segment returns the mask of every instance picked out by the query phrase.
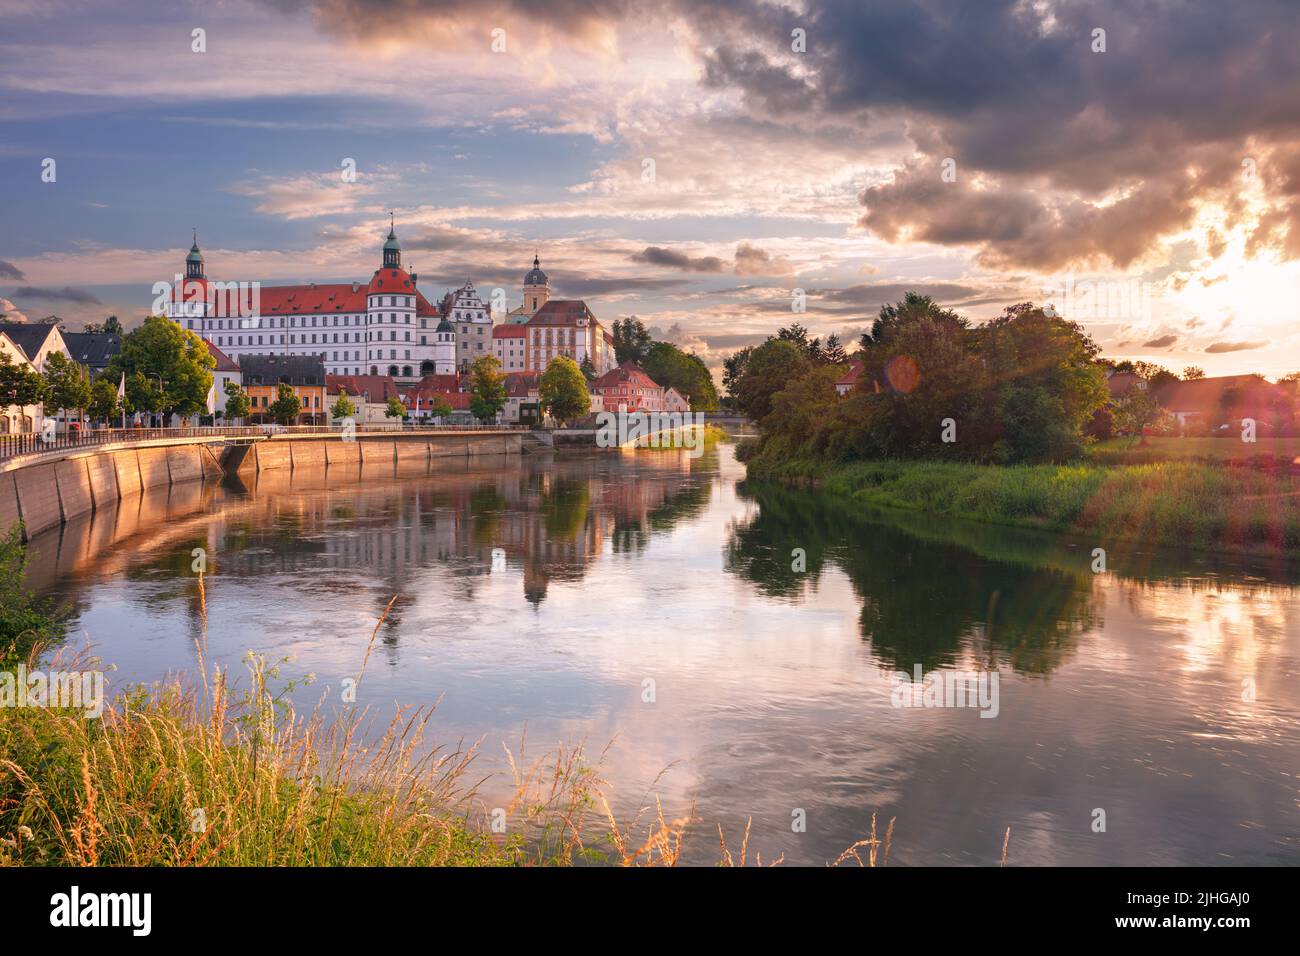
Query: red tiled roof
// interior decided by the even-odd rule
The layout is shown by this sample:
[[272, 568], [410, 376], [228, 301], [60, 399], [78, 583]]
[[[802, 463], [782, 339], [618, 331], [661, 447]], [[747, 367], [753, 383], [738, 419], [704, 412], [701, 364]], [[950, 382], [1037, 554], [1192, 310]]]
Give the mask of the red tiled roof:
[[521, 324], [505, 324], [494, 326], [492, 334], [494, 339], [513, 337], [525, 338], [527, 333], [525, 327]]
[[471, 398], [469, 393], [440, 391], [436, 390], [426, 391], [411, 388], [401, 397], [408, 410], [415, 410], [418, 396], [420, 410], [424, 411], [429, 409], [433, 404], [435, 400], [441, 398], [454, 410], [469, 410]]
[[[1256, 375], [1245, 374], [1171, 382], [1159, 389], [1156, 396], [1168, 411], [1199, 414], [1208, 418], [1225, 420], [1241, 415], [1268, 420], [1272, 418], [1271, 409], [1280, 392], [1277, 386]], [[1236, 392], [1233, 408], [1225, 409], [1222, 404], [1229, 387]]]
[[639, 388], [661, 388], [638, 364], [631, 362], [626, 362], [596, 379], [592, 384], [592, 388], [599, 391], [606, 389], [624, 386]]
[[552, 299], [547, 302], [525, 323], [530, 326], [539, 326], [576, 325], [578, 320], [584, 318], [590, 322], [599, 322], [583, 300], [558, 300]]
[[[369, 286], [359, 283], [260, 286], [257, 290], [257, 313], [253, 312], [253, 287], [244, 288], [243, 302], [239, 300], [237, 288], [226, 288], [213, 297], [213, 314], [218, 317], [293, 315], [364, 313], [367, 308], [367, 294], [372, 293], [415, 294], [418, 316], [437, 317], [442, 313], [425, 299], [404, 271], [387, 269], [377, 271]], [[208, 280], [186, 280], [181, 287], [173, 290], [173, 300], [179, 302], [203, 302], [208, 294]]]
[[527, 398], [530, 393], [539, 389], [541, 373], [535, 372], [515, 372], [506, 374], [505, 381], [507, 396], [513, 398]]
[[852, 386], [856, 384], [862, 374], [864, 366], [862, 362], [858, 361], [853, 361], [850, 365], [849, 369], [835, 383], [837, 386], [842, 385]]
[[215, 371], [226, 372], [236, 372], [240, 371], [240, 366], [210, 341], [205, 339], [204, 342], [209, 352], [216, 361]]
[[341, 388], [345, 388], [349, 396], [358, 397], [368, 394], [370, 403], [386, 402], [388, 398], [397, 396], [398, 392], [392, 376], [368, 375], [344, 375], [326, 374], [327, 393], [338, 394]]
[[463, 385], [468, 389], [468, 376], [461, 376], [457, 374], [428, 374], [423, 376], [412, 390], [412, 395], [417, 391], [422, 393], [439, 391], [456, 392], [460, 391]]

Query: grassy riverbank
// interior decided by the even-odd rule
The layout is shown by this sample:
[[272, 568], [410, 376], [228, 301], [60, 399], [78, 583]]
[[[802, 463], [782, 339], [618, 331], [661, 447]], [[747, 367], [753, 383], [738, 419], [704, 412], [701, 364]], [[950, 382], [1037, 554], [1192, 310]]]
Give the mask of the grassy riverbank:
[[871, 506], [910, 509], [989, 522], [1039, 528], [1088, 536], [1103, 545], [1106, 540], [1141, 541], [1152, 544], [1248, 552], [1300, 552], [1300, 480], [1281, 471], [1175, 459], [1135, 465], [1080, 464], [1005, 466], [923, 461], [876, 461], [841, 464], [802, 459], [773, 461], [760, 455], [748, 463], [750, 478], [813, 482], [827, 491]]

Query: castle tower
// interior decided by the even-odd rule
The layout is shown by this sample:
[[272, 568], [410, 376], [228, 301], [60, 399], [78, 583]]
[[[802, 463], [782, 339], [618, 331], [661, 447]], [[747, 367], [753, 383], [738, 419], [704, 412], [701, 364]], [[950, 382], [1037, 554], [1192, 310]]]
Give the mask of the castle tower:
[[456, 345], [454, 328], [445, 316], [439, 324], [435, 332], [434, 361], [434, 372], [438, 375], [451, 375], [456, 373]]
[[195, 279], [201, 280], [206, 278], [204, 274], [204, 260], [201, 252], [197, 244], [197, 234], [195, 230], [192, 246], [186, 258], [186, 280]]
[[401, 259], [400, 244], [395, 234], [395, 220], [390, 212], [390, 230], [383, 247], [383, 269], [397, 269], [401, 267], [400, 263]]

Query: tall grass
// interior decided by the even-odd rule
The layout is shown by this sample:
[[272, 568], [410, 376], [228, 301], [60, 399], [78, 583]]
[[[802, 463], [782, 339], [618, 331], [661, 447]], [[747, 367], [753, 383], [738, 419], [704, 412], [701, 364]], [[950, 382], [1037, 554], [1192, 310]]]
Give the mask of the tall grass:
[[[31, 707], [0, 707], [0, 865], [85, 866], [503, 866], [599, 863], [629, 866], [675, 866], [680, 862], [686, 837], [700, 823], [692, 810], [678, 818], [667, 818], [658, 803], [619, 822], [605, 797], [598, 767], [581, 747], [556, 749], [535, 760], [508, 752], [514, 792], [502, 805], [508, 833], [493, 832], [472, 768], [478, 745], [440, 749], [429, 742], [432, 707], [401, 707], [376, 736], [364, 711], [296, 713], [277, 667], [256, 654], [247, 658], [249, 684], [237, 693], [225, 669], [207, 670], [204, 636], [199, 637], [197, 676], [174, 678], [118, 696], [95, 721], [76, 711]], [[51, 655], [45, 669], [72, 671], [101, 668], [88, 651], [63, 650]], [[721, 864], [746, 865], [749, 827], [738, 860], [721, 839]], [[362, 681], [377, 625], [356, 680]], [[199, 579], [203, 634], [208, 620]]]

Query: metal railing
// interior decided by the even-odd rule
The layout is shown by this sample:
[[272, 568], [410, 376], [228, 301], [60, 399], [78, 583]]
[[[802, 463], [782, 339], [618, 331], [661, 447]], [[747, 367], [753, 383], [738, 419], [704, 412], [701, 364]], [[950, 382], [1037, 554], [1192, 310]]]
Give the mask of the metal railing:
[[[227, 438], [263, 437], [282, 434], [341, 434], [344, 427], [328, 425], [301, 426], [254, 425], [250, 426], [211, 426], [160, 428], [99, 428], [72, 430], [46, 437], [41, 432], [0, 434], [0, 461], [55, 451], [116, 443], [198, 438], [217, 441]], [[385, 424], [355, 425], [356, 433], [378, 432], [400, 434], [479, 431], [521, 432], [528, 429], [513, 425], [413, 425]]]

